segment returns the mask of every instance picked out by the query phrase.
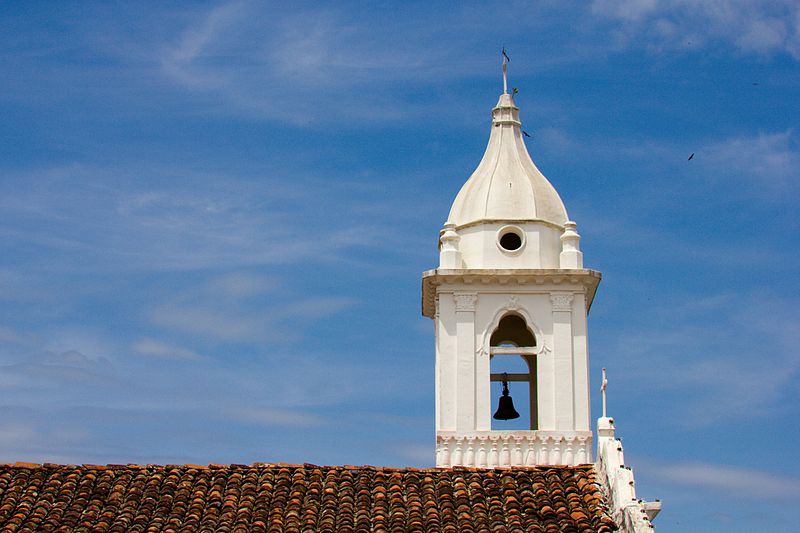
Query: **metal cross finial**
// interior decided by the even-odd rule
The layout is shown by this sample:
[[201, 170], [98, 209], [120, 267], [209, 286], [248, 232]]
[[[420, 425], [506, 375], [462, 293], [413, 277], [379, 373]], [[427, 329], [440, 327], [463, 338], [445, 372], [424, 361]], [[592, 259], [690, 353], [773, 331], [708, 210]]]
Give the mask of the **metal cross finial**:
[[507, 54], [503, 46], [501, 50], [502, 58], [503, 84], [503, 93], [508, 95], [507, 84], [507, 63], [511, 61]]
[[606, 409], [606, 392], [608, 381], [606, 375], [606, 368], [602, 368], [602, 382], [601, 386], [602, 398], [602, 415], [604, 418], [607, 416]]

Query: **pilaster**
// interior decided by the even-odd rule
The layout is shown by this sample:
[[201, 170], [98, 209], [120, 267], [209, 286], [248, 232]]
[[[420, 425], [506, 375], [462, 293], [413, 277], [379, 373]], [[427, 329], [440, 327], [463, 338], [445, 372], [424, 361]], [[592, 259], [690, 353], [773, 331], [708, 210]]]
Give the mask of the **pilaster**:
[[451, 294], [436, 294], [436, 308], [438, 315], [435, 321], [437, 332], [437, 353], [436, 357], [439, 387], [436, 392], [437, 431], [456, 431], [457, 381], [457, 338], [455, 334], [456, 324], [455, 301]]
[[566, 292], [552, 292], [550, 296], [552, 306], [553, 324], [553, 354], [555, 377], [554, 381], [556, 413], [555, 430], [570, 430], [575, 428], [574, 419], [574, 396], [573, 353], [572, 306], [574, 297], [572, 293]]
[[585, 293], [575, 293], [573, 306], [576, 311], [572, 313], [573, 369], [575, 389], [574, 394], [574, 422], [576, 430], [591, 430], [589, 373], [588, 352], [588, 342], [587, 321], [585, 311]]
[[455, 291], [453, 295], [455, 303], [456, 327], [456, 406], [457, 410], [456, 419], [456, 431], [475, 431], [476, 378], [475, 373], [475, 307], [477, 299], [477, 292], [471, 292]]

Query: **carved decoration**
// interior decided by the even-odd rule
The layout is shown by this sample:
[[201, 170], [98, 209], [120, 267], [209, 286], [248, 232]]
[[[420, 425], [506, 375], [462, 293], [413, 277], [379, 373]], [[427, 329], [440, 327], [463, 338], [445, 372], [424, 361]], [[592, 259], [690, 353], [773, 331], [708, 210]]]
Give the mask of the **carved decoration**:
[[477, 293], [454, 293], [454, 297], [456, 306], [456, 312], [470, 311], [474, 311], [477, 298]]
[[542, 341], [541, 348], [538, 355], [548, 355], [552, 354], [552, 350], [549, 345]]
[[551, 293], [550, 297], [552, 305], [553, 311], [572, 311], [572, 302], [574, 298], [573, 293]]
[[499, 466], [510, 466], [567, 464], [571, 465], [582, 464], [590, 459], [591, 435], [587, 432], [561, 434], [543, 433], [532, 431], [522, 435], [518, 433], [501, 433], [487, 432], [482, 434], [465, 436], [451, 435], [438, 435], [437, 440], [437, 466], [460, 466], [484, 468], [491, 468]]

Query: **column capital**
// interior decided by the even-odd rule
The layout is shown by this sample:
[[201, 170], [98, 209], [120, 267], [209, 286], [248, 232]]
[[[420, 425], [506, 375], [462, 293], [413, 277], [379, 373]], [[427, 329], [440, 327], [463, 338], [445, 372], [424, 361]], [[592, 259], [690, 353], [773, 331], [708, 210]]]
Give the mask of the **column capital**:
[[478, 297], [476, 292], [454, 292], [454, 298], [457, 312], [462, 311], [474, 311], [476, 302]]
[[554, 292], [550, 294], [550, 298], [553, 310], [554, 311], [572, 311], [572, 304], [574, 297], [573, 293], [565, 292]]

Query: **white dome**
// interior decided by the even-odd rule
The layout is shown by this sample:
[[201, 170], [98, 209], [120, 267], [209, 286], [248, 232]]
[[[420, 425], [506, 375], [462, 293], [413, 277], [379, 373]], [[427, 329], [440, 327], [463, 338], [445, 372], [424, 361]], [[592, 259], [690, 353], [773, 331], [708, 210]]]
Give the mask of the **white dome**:
[[448, 220], [458, 228], [482, 222], [533, 222], [542, 221], [563, 227], [568, 218], [564, 205], [555, 189], [534, 164], [525, 146], [520, 128], [519, 111], [510, 94], [502, 94], [497, 105], [492, 112], [492, 127], [487, 148], [479, 165], [461, 189], [452, 205]]

